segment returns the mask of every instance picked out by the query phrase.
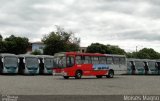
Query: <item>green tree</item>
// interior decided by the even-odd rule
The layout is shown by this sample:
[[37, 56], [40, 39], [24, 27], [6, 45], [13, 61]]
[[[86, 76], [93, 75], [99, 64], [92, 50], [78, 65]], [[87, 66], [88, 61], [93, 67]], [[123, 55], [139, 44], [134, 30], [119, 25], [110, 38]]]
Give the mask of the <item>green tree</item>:
[[3, 41], [0, 41], [0, 53], [2, 53], [6, 52], [5, 46]]
[[126, 54], [125, 50], [120, 48], [118, 47], [120, 46], [108, 45], [107, 44], [108, 54], [117, 54], [122, 55]]
[[5, 50], [5, 45], [4, 44], [2, 35], [0, 33], [0, 53], [4, 53], [6, 49]]
[[43, 41], [45, 45], [44, 50], [44, 54], [49, 55], [54, 55], [54, 54], [59, 52], [74, 51], [78, 51], [79, 49], [79, 47], [80, 39], [74, 36], [74, 33], [70, 32], [63, 31], [65, 30], [63, 29], [62, 28], [58, 26], [57, 28], [57, 32], [53, 32], [49, 33], [49, 35], [44, 36], [42, 40]]
[[27, 52], [28, 44], [29, 46], [28, 38], [22, 37], [16, 37], [13, 35], [11, 35], [11, 36], [7, 38], [4, 40], [5, 52], [9, 53], [18, 54], [23, 54]]
[[42, 55], [41, 51], [40, 50], [36, 50], [34, 51], [30, 54], [37, 55]]
[[87, 52], [92, 53], [96, 53], [109, 54], [126, 54], [126, 52], [122, 49], [117, 46], [110, 45], [106, 45], [98, 43], [93, 43], [87, 47]]
[[153, 49], [151, 48], [145, 48], [141, 49], [137, 54], [137, 57], [141, 59], [160, 59], [160, 54]]
[[138, 58], [137, 54], [139, 53], [137, 52], [129, 52], [127, 53], [126, 54], [127, 58]]
[[1, 34], [0, 35], [0, 40], [1, 42], [3, 38]]
[[88, 46], [86, 52], [91, 53], [102, 53], [103, 54], [107, 53], [108, 49], [107, 50], [107, 46], [104, 45], [99, 43], [92, 43], [92, 44]]

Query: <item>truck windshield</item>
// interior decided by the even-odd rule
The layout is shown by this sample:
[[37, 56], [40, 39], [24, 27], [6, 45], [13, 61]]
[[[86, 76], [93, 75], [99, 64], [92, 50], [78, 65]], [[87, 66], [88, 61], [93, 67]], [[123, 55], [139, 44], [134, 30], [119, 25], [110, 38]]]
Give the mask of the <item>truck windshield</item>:
[[17, 57], [10, 57], [8, 56], [4, 58], [4, 66], [9, 67], [17, 67], [18, 65], [18, 61]]
[[26, 66], [29, 67], [38, 67], [38, 63], [39, 65], [38, 60], [39, 59], [32, 57], [28, 57], [24, 58], [26, 59]]
[[138, 69], [144, 69], [144, 63], [140, 61], [135, 61], [135, 67]]
[[46, 59], [45, 57], [44, 62], [45, 67], [50, 68], [54, 67], [53, 66], [53, 59], [47, 58]]
[[54, 57], [54, 67], [57, 68], [65, 68], [66, 66], [66, 57], [64, 56], [57, 56], [59, 57]]
[[155, 62], [148, 62], [148, 67], [154, 69], [155, 69]]

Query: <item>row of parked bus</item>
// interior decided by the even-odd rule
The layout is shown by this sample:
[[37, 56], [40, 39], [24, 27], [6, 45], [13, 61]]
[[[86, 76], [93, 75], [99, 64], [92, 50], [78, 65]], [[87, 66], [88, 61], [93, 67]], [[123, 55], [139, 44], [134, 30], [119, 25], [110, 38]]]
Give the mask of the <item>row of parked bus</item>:
[[159, 75], [160, 73], [160, 60], [156, 60], [142, 59], [127, 59], [127, 65], [128, 69], [127, 70], [127, 74], [135, 75], [135, 74], [139, 75], [137, 74], [141, 75], [139, 74], [144, 75], [150, 75], [148, 74]]
[[[132, 74], [130, 75], [138, 74], [160, 74], [160, 60], [139, 59], [128, 59], [124, 56], [126, 55], [114, 55], [104, 54], [80, 53], [69, 52], [67, 53], [59, 53], [54, 56], [44, 55], [24, 55], [4, 54], [0, 54], [0, 74], [9, 74], [7, 73], [16, 74], [53, 74], [53, 68], [60, 68], [64, 70], [66, 68], [68, 71], [68, 67], [74, 67], [76, 71], [76, 65], [79, 66], [85, 67], [85, 69], [89, 68], [88, 65], [94, 65], [90, 67], [92, 67], [97, 70], [106, 70], [106, 68], [109, 68], [109, 70], [112, 70], [114, 74]], [[71, 55], [72, 58], [69, 57]], [[104, 68], [99, 68], [102, 67]], [[73, 73], [73, 68], [72, 71]], [[87, 72], [88, 74], [88, 69]]]
[[[84, 74], [82, 75], [85, 75], [85, 73], [89, 73], [86, 75], [91, 75], [91, 74], [99, 73], [110, 70], [110, 74], [114, 75], [115, 74], [125, 74], [127, 70], [126, 59], [125, 55], [115, 55], [103, 54], [85, 53], [66, 52], [62, 53], [58, 53], [54, 55], [56, 56], [38, 55], [24, 55], [4, 54], [0, 54], [0, 74], [24, 74], [54, 74], [53, 72], [53, 68], [57, 68], [58, 72], [71, 69], [70, 72], [73, 72], [70, 74], [74, 74], [74, 73], [78, 67], [76, 66], [81, 66], [81, 69], [85, 71], [83, 71]], [[100, 74], [97, 76], [100, 77]]]
[[7, 73], [12, 74], [52, 74], [53, 62], [53, 56], [43, 55], [22, 55], [6, 54], [0, 54], [0, 74], [9, 74]]

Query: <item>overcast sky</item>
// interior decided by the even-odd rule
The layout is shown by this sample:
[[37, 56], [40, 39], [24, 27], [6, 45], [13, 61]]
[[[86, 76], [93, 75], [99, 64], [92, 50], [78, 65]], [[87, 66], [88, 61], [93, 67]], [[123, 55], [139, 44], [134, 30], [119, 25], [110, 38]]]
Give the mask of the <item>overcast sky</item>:
[[93, 43], [97, 42], [105, 44], [118, 45], [127, 51], [135, 51], [137, 45], [139, 50], [145, 47], [149, 48], [153, 48], [160, 53], [160, 0], [0, 0], [0, 32], [3, 37], [7, 37], [12, 34], [14, 34], [17, 36], [28, 37], [32, 41], [40, 41], [42, 37], [55, 29], [55, 24], [60, 26], [65, 28], [64, 29], [73, 31], [76, 35], [76, 36], [81, 38], [81, 46], [87, 46]]

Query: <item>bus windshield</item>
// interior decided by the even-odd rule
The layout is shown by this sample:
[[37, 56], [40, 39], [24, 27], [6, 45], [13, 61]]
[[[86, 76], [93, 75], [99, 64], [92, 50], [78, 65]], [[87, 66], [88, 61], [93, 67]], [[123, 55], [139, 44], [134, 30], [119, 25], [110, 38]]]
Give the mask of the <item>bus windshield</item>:
[[64, 56], [57, 56], [59, 57], [55, 57], [54, 60], [54, 67], [57, 68], [65, 68], [66, 66], [66, 57]]
[[144, 67], [144, 63], [140, 61], [135, 61], [135, 67], [138, 69], [143, 69]]
[[4, 60], [4, 66], [9, 67], [17, 67], [18, 65], [18, 59], [15, 57], [5, 57]]
[[32, 57], [27, 57], [26, 60], [26, 66], [29, 67], [38, 67], [38, 63], [39, 65], [38, 60], [39, 59]]
[[53, 66], [53, 59], [46, 58], [45, 57], [44, 62], [45, 67], [50, 68], [54, 67]]
[[151, 68], [155, 69], [155, 62], [150, 62], [152, 61], [148, 62], [148, 67]]
[[130, 69], [131, 69], [131, 63], [129, 62], [127, 62], [127, 68]]

